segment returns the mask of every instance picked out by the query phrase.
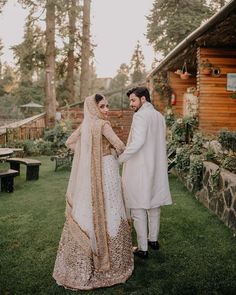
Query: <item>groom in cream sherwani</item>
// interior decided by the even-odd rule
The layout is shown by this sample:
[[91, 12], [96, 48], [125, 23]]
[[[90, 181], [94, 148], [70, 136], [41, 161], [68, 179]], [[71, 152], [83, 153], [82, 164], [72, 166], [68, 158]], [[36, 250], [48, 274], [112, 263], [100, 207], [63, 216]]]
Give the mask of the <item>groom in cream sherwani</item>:
[[122, 178], [124, 190], [124, 195], [126, 203], [126, 207], [130, 210], [137, 236], [138, 247], [134, 249], [134, 254], [142, 258], [148, 258], [148, 245], [153, 249], [159, 249], [158, 237], [160, 225], [160, 207], [164, 205], [168, 205], [172, 203], [169, 187], [167, 167], [166, 142], [166, 129], [164, 117], [157, 111], [154, 108], [150, 101], [150, 95], [147, 87], [137, 87], [128, 91], [127, 95], [130, 100], [130, 105], [135, 112], [131, 127], [127, 146], [124, 152], [120, 155], [119, 160], [120, 164], [124, 162]]

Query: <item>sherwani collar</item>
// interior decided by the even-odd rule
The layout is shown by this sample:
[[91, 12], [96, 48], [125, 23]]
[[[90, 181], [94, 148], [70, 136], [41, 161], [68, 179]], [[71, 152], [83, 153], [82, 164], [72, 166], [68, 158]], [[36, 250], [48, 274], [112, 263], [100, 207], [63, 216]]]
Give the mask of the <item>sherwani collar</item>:
[[154, 108], [152, 104], [149, 102], [145, 102], [138, 111], [138, 112], [144, 110], [145, 109], [149, 109], [147, 108], [151, 109]]

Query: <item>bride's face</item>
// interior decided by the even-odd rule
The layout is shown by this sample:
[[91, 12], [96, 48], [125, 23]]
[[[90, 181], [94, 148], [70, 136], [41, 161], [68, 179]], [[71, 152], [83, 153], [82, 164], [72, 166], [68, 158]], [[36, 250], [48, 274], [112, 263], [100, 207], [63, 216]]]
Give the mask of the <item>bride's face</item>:
[[106, 99], [101, 99], [103, 100], [99, 101], [98, 106], [99, 109], [102, 114], [106, 117], [108, 117], [108, 113], [109, 109], [108, 107], [108, 103]]

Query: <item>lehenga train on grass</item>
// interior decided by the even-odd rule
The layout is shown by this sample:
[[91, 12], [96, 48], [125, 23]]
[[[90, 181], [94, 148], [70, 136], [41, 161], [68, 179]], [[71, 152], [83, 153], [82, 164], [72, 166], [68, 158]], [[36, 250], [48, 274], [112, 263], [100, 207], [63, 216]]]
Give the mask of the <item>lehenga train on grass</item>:
[[114, 148], [119, 155], [124, 149], [124, 145], [116, 135], [110, 125], [109, 121], [105, 120], [107, 105], [105, 98], [100, 95], [94, 95], [85, 99], [84, 106], [84, 119], [81, 125], [68, 139], [66, 145], [74, 151], [74, 158], [66, 195], [66, 219], [60, 241], [53, 273], [54, 278], [58, 284], [73, 290], [86, 290], [111, 286], [115, 284], [123, 283], [131, 276], [133, 269], [133, 256], [130, 229], [126, 215], [122, 193], [118, 163], [112, 151]]

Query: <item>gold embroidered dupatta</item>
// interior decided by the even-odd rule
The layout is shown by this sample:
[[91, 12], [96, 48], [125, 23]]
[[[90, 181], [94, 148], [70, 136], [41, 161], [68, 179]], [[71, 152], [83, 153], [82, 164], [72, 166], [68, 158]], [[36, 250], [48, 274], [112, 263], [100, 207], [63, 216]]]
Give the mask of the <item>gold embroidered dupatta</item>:
[[73, 147], [75, 152], [70, 178], [67, 191], [67, 202], [66, 215], [72, 235], [76, 238], [79, 244], [83, 248], [85, 255], [93, 255], [94, 266], [97, 271], [104, 271], [110, 268], [107, 232], [106, 217], [103, 189], [102, 172], [102, 127], [108, 121], [104, 121], [95, 101], [95, 95], [85, 98], [84, 109], [84, 119], [80, 128], [71, 135], [67, 141], [67, 147]]

